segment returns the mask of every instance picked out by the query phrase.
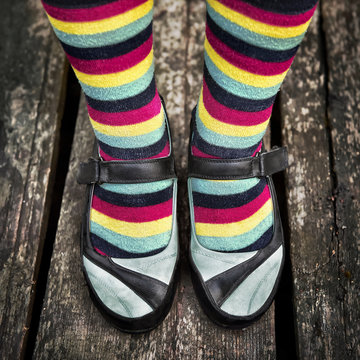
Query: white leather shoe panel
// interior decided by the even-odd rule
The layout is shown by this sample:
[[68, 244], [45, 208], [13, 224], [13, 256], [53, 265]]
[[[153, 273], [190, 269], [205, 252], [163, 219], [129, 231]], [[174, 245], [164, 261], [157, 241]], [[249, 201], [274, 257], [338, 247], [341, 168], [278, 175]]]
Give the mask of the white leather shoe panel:
[[212, 251], [205, 248], [198, 242], [196, 236], [192, 234], [191, 245], [191, 254], [192, 258], [202, 277], [204, 281], [206, 281], [215, 276], [253, 257], [257, 252], [257, 251], [242, 253], [224, 253]]
[[270, 257], [246, 278], [222, 305], [221, 309], [227, 313], [236, 316], [246, 316], [254, 313], [261, 308], [269, 297], [274, 287], [281, 265], [283, 253], [283, 248], [281, 245]]
[[151, 307], [132, 290], [119, 280], [89, 260], [84, 255], [83, 259], [86, 272], [93, 288], [100, 299], [104, 304], [106, 306], [115, 313], [125, 317], [134, 318], [143, 316], [153, 311]]

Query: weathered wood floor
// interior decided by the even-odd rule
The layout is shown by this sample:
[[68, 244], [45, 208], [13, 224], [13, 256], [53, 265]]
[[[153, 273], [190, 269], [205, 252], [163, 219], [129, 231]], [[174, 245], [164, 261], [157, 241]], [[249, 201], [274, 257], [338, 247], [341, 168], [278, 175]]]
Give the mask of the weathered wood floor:
[[191, 286], [187, 256], [189, 229], [187, 195], [185, 182], [189, 117], [198, 95], [201, 79], [205, 5], [203, 0], [157, 0], [154, 23], [157, 79], [159, 90], [166, 100], [170, 117], [180, 182], [179, 213], [182, 258], [181, 279], [171, 311], [161, 326], [147, 334], [135, 335], [123, 334], [109, 325], [91, 303], [80, 268], [79, 241], [80, 220], [84, 201], [84, 189], [75, 182], [76, 167], [91, 153], [93, 137], [87, 117], [83, 98], [79, 101], [79, 90], [68, 70], [63, 54], [51, 31], [38, 0], [3, 0], [0, 20], [2, 42], [0, 54], [1, 105], [0, 141], [0, 359], [72, 359], [319, 359], [360, 359], [360, 269], [360, 132], [360, 2], [327, 0], [321, 3], [277, 101], [268, 138], [269, 143], [289, 146], [291, 167], [276, 178], [287, 241], [287, 261], [279, 294], [269, 310], [257, 323], [242, 331], [228, 331], [213, 325], [200, 309]]

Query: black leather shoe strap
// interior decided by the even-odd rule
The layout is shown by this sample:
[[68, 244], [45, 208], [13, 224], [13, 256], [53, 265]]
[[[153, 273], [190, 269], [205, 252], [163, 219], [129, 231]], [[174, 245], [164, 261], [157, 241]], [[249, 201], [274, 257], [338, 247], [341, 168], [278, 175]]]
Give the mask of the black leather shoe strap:
[[267, 152], [260, 152], [257, 156], [239, 159], [215, 159], [201, 158], [190, 155], [189, 158], [189, 171], [188, 176], [192, 177], [217, 180], [233, 180], [268, 176], [285, 169], [288, 165], [287, 149], [283, 147], [281, 148], [274, 148]]
[[97, 159], [90, 158], [87, 163], [81, 163], [80, 166], [77, 180], [79, 184], [108, 183], [139, 183], [155, 181], [166, 179], [175, 178], [176, 176], [174, 163], [174, 159], [170, 156], [165, 158], [144, 160], [124, 161], [104, 161]]

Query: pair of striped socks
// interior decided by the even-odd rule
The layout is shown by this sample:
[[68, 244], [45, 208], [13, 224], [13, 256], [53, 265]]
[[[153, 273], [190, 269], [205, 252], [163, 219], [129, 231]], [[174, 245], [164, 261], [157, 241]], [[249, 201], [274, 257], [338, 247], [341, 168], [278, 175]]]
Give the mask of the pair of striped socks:
[[[196, 119], [191, 141], [191, 150], [195, 156], [210, 158], [240, 158], [254, 155], [260, 150], [276, 95], [294, 57], [315, 10], [316, 0], [287, 1], [269, 0], [207, 0], [206, 29], [203, 82], [196, 110]], [[152, 32], [153, 0], [43, 0], [44, 8], [86, 96], [89, 117], [104, 160], [128, 160], [166, 157], [170, 150], [164, 111], [155, 83]], [[95, 186], [90, 216], [90, 237], [95, 250], [102, 255], [131, 258], [153, 255], [163, 250], [169, 241], [172, 221], [172, 182], [166, 180], [142, 184], [104, 184]], [[269, 189], [264, 179], [251, 179], [231, 181], [192, 180], [196, 234], [202, 245], [213, 250], [234, 252], [255, 250], [265, 246], [272, 237], [273, 212]]]

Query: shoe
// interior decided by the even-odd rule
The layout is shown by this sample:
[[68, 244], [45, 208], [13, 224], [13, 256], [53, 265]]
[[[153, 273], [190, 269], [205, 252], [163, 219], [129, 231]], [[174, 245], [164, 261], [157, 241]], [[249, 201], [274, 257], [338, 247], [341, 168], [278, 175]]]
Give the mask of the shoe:
[[[189, 147], [188, 193], [189, 197], [191, 229], [191, 241], [189, 252], [193, 285], [200, 304], [207, 316], [215, 323], [226, 328], [238, 329], [246, 327], [261, 317], [271, 304], [275, 295], [279, 283], [284, 261], [284, 242], [283, 233], [277, 200], [271, 175], [285, 169], [288, 165], [286, 148], [274, 148], [268, 152], [263, 150], [253, 157], [232, 160], [201, 158], [193, 156]], [[244, 179], [254, 177], [265, 177], [268, 183], [273, 203], [273, 211], [274, 219], [272, 240], [263, 248], [256, 251], [234, 253], [209, 250], [201, 245], [196, 236], [195, 228], [194, 209], [191, 184], [191, 177], [213, 180], [229, 180]], [[195, 120], [193, 115], [192, 124]]]
[[[104, 316], [122, 331], [136, 333], [150, 331], [162, 322], [168, 313], [172, 304], [176, 288], [177, 268], [179, 255], [178, 242], [178, 232], [176, 216], [177, 182], [174, 163], [170, 148], [170, 153], [169, 157], [144, 160], [124, 161], [103, 161], [98, 152], [97, 158], [91, 158], [85, 163], [80, 164], [78, 179], [79, 184], [87, 184], [87, 202], [82, 224], [81, 237], [81, 251], [83, 263], [83, 270], [92, 300]], [[115, 258], [99, 254], [94, 248], [90, 239], [90, 224], [89, 220], [93, 194], [95, 184], [108, 183], [145, 183], [164, 179], [173, 179], [173, 220], [170, 240], [166, 248], [161, 252], [151, 256], [132, 258]], [[171, 141], [170, 130], [165, 109], [166, 125], [169, 137], [169, 142], [171, 148]]]

